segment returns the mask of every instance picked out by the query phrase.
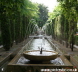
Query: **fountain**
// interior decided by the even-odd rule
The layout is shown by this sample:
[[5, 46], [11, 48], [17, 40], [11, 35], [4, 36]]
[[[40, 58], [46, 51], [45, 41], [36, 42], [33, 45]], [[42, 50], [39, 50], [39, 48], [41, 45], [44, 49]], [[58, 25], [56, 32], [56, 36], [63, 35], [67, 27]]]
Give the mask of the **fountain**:
[[[41, 72], [41, 69], [55, 69], [66, 68], [66, 67], [70, 68], [74, 67], [72, 65], [67, 59], [64, 55], [59, 55], [58, 57], [58, 52], [54, 51], [51, 46], [45, 38], [43, 42], [42, 42], [41, 38], [39, 39], [34, 39], [32, 42], [29, 47], [27, 47], [25, 46], [22, 51], [21, 49], [20, 51], [8, 65], [7, 69], [8, 71], [6, 72]], [[43, 44], [41, 43], [46, 42]]]
[[44, 35], [42, 38], [41, 47], [37, 47], [40, 49], [38, 50], [34, 50], [30, 51], [32, 50], [23, 52], [23, 56], [27, 59], [35, 61], [46, 61], [55, 60], [53, 59], [57, 58], [58, 54], [58, 52], [53, 51], [43, 50], [42, 44], [43, 45], [44, 44], [45, 46]]
[[54, 51], [43, 50], [41, 49], [43, 51], [35, 50], [31, 51], [27, 51], [23, 52], [23, 56], [27, 59], [37, 61], [45, 61], [49, 60], [49, 61], [54, 59], [57, 58], [58, 53]]

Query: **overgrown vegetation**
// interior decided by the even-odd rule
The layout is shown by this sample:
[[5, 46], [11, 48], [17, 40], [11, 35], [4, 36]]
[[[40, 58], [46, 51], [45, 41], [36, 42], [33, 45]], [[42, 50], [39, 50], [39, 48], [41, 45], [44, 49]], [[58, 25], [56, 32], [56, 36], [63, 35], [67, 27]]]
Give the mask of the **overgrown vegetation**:
[[66, 47], [68, 47], [70, 45], [71, 50], [73, 51], [73, 48], [74, 44], [78, 45], [78, 35], [76, 35], [77, 30], [78, 32], [78, 27], [77, 23], [78, 19], [78, 0], [56, 0], [60, 3], [59, 4], [54, 10], [52, 13], [49, 13], [49, 18], [48, 15], [48, 11], [47, 7], [42, 4], [37, 4], [33, 3], [29, 0], [0, 0], [0, 30], [1, 28], [0, 33], [0, 42], [1, 40], [0, 44], [3, 44], [5, 50], [9, 50], [11, 46], [12, 46], [14, 41], [17, 43], [15, 44], [17, 44], [27, 38], [28, 38], [29, 35], [33, 33], [33, 34], [37, 32], [38, 25], [41, 29], [43, 27], [47, 35], [52, 35], [53, 39], [58, 40], [61, 44], [63, 40], [64, 41], [66, 42]]
[[37, 21], [38, 25], [38, 26], [42, 28], [44, 24], [45, 24], [48, 19], [48, 10], [46, 6], [42, 4], [38, 4], [39, 11], [38, 9], [39, 13], [38, 14], [39, 17]]
[[[47, 35], [49, 32], [50, 36], [51, 34], [53, 38], [57, 40], [61, 43], [62, 41], [66, 41], [66, 46], [67, 48], [69, 44], [72, 51], [73, 51], [74, 46], [73, 48], [74, 44], [78, 45], [78, 41], [77, 36], [75, 36], [77, 31], [77, 27], [78, 13], [78, 8], [77, 10], [78, 6], [78, 1], [76, 0], [58, 0], [59, 4], [54, 10], [52, 13], [49, 13], [49, 19], [48, 19], [50, 24], [47, 25], [48, 28], [45, 29], [48, 29]], [[51, 28], [51, 33], [50, 31]]]
[[31, 34], [32, 33], [35, 26], [36, 25], [32, 22], [31, 24], [30, 22], [33, 17], [37, 16], [38, 7], [36, 6], [37, 5], [28, 0], [0, 0], [0, 19], [1, 29], [1, 33], [3, 44], [5, 50], [9, 50], [10, 48], [13, 44], [13, 43], [15, 39], [16, 44], [17, 44], [27, 38], [28, 38], [29, 34]]
[[78, 36], [75, 36], [75, 44], [78, 45]]

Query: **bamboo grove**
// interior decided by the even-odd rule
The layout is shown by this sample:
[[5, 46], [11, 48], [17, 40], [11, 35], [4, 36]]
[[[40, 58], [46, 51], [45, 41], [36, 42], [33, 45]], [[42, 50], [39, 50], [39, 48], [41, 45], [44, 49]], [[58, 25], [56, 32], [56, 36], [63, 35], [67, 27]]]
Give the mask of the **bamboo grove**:
[[35, 24], [37, 23], [34, 24], [35, 19], [33, 22], [32, 19], [36, 14], [35, 11], [36, 13], [37, 9], [36, 5], [31, 2], [28, 0], [0, 0], [0, 27], [1, 31], [0, 29], [1, 34], [0, 35], [0, 39], [2, 39], [2, 43], [3, 47], [5, 50], [9, 50], [13, 44], [14, 40], [16, 43], [16, 44], [20, 43], [22, 41], [27, 38], [28, 38], [29, 35], [33, 33], [33, 31], [34, 31], [38, 30], [36, 29], [36, 25]]
[[73, 48], [75, 47], [73, 47], [75, 44], [78, 45], [78, 35], [76, 35], [76, 32], [78, 32], [77, 22], [78, 20], [78, 0], [58, 0], [59, 4], [54, 10], [53, 12], [49, 14], [49, 16], [48, 23], [50, 24], [46, 25], [47, 27], [46, 28], [46, 32], [48, 35], [52, 35], [52, 38], [59, 41], [61, 44], [64, 40], [66, 43], [66, 47], [68, 47], [69, 46], [73, 52]]

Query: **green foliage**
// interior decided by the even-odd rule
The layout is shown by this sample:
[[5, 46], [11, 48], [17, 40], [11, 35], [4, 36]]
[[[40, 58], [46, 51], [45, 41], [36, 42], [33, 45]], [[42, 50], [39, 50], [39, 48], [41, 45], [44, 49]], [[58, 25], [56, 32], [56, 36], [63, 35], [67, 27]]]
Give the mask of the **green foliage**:
[[64, 40], [68, 43], [69, 42], [71, 46], [72, 44], [71, 48], [73, 52], [73, 46], [76, 42], [75, 41], [75, 37], [74, 36], [77, 30], [77, 26], [78, 12], [78, 8], [77, 10], [78, 5], [78, 1], [76, 0], [58, 0], [60, 3], [54, 10], [52, 13], [49, 13], [49, 19], [48, 19], [52, 25], [52, 35], [54, 39], [56, 38], [58, 40]]
[[52, 19], [53, 19], [60, 15], [61, 13], [62, 15], [61, 5], [59, 4], [60, 5], [56, 6], [54, 10], [52, 11], [54, 12], [51, 12], [47, 15], [49, 15], [49, 20]]
[[75, 38], [75, 44], [78, 45], [78, 35], [76, 35]]
[[[4, 49], [7, 50], [9, 50], [11, 45], [11, 35], [10, 30], [10, 26], [8, 22], [9, 20], [6, 19], [6, 17], [6, 15], [4, 16], [3, 15], [2, 20], [5, 20], [3, 21], [1, 21], [1, 27], [2, 35], [1, 33], [2, 36]], [[5, 17], [4, 19], [3, 16], [4, 17]]]
[[42, 4], [40, 4], [38, 5], [39, 9], [39, 14], [38, 12], [39, 17], [38, 22], [38, 26], [41, 27], [45, 24], [48, 18], [48, 11], [47, 7]]
[[46, 27], [46, 33], [47, 35], [51, 35], [52, 33], [51, 29], [52, 31], [52, 25], [51, 24], [47, 24]]
[[32, 35], [33, 31], [34, 33], [37, 31], [37, 27], [38, 27], [35, 19], [31, 19], [29, 25], [30, 23], [30, 30], [31, 28], [30, 32]]
[[[76, 31], [77, 25], [77, 18], [78, 20], [77, 14], [78, 16], [77, 7], [78, 3], [77, 0], [62, 0], [64, 1], [59, 1], [61, 5], [63, 12], [63, 13], [66, 19], [67, 18], [69, 23], [68, 27], [69, 25], [69, 33], [68, 31], [69, 35], [68, 34], [69, 38], [68, 36], [69, 41], [68, 39], [69, 42], [75, 44], [72, 42], [75, 42], [73, 38]], [[72, 35], [72, 33], [73, 33], [73, 34]], [[73, 37], [72, 38], [72, 36], [73, 36]]]
[[0, 34], [0, 45], [2, 45], [2, 38]]
[[[33, 3], [29, 0], [0, 0], [0, 19], [1, 23], [0, 21], [1, 27], [1, 32], [3, 43], [4, 48], [5, 50], [9, 50], [12, 45], [13, 45], [13, 41], [15, 40], [17, 44], [18, 43], [22, 41], [26, 38], [28, 37], [31, 32], [29, 31], [32, 30], [33, 29], [33, 26], [28, 23], [31, 22], [29, 21], [33, 18], [37, 18], [38, 14], [37, 16], [38, 9], [37, 5], [34, 3]], [[31, 26], [32, 26], [32, 29], [31, 28]]]
[[63, 13], [64, 14], [66, 18], [70, 19], [71, 20], [74, 16], [74, 20], [78, 19], [77, 18], [78, 12], [77, 13], [78, 9], [77, 11], [78, 4], [77, 0], [59, 0]]

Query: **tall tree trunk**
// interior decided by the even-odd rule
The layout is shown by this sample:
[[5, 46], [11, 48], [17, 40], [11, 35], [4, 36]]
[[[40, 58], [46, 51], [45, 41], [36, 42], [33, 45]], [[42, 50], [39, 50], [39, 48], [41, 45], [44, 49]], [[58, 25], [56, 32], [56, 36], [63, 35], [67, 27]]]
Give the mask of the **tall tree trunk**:
[[73, 51], [74, 42], [73, 35], [72, 33], [72, 37], [71, 46], [71, 50]]
[[[11, 40], [10, 27], [9, 21], [7, 15], [6, 17], [6, 12], [3, 11], [1, 14], [1, 34], [2, 32], [1, 36], [2, 34], [3, 45], [4, 47], [3, 48], [7, 51], [10, 49], [11, 45]], [[3, 12], [4, 12], [4, 13], [3, 14]]]

